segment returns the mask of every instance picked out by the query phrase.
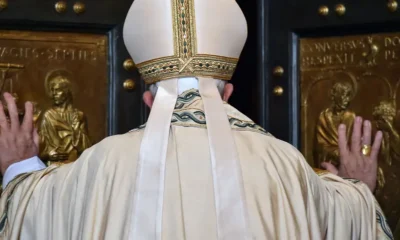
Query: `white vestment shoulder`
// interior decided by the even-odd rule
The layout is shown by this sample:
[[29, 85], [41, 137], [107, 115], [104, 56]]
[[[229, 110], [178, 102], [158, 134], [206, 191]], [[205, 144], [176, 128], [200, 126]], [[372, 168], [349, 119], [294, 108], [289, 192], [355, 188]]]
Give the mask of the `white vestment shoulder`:
[[[254, 239], [297, 239], [301, 240], [340, 239], [391, 239], [391, 232], [379, 207], [370, 191], [363, 183], [353, 180], [346, 180], [327, 173], [317, 174], [307, 163], [297, 149], [285, 142], [276, 139], [245, 116], [225, 103], [226, 110], [232, 129], [239, 156], [243, 179], [251, 233]], [[134, 215], [133, 204], [135, 180], [141, 140], [145, 125], [126, 134], [109, 137], [85, 151], [81, 157], [74, 163], [59, 167], [50, 167], [38, 172], [21, 175], [9, 183], [0, 198], [0, 239], [130, 239], [130, 226]], [[216, 219], [212, 170], [205, 118], [201, 98], [197, 91], [187, 91], [179, 97], [173, 115], [169, 138], [165, 177], [165, 187], [162, 218], [162, 240], [217, 240]]]

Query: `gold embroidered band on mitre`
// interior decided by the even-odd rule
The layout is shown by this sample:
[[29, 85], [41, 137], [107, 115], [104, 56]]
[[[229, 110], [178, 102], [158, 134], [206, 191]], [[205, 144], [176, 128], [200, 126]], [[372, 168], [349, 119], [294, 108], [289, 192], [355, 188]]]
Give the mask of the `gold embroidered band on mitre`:
[[230, 80], [235, 70], [238, 60], [237, 58], [233, 58], [204, 54], [198, 54], [197, 50], [196, 33], [194, 4], [193, 0], [172, 0], [172, 8], [174, 40], [174, 56], [163, 57], [151, 60], [138, 64], [137, 67], [146, 84], [151, 84], [159, 81], [173, 78], [188, 77], [207, 77], [225, 80]]

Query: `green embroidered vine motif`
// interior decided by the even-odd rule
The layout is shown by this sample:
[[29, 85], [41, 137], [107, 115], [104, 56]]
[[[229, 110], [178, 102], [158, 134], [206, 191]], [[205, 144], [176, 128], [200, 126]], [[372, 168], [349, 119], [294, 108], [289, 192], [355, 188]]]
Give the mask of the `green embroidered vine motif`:
[[[198, 90], [193, 89], [185, 92], [178, 96], [174, 111], [171, 120], [172, 125], [187, 127], [195, 127], [206, 128], [206, 117], [204, 112], [204, 108], [201, 100], [201, 96]], [[227, 113], [229, 122], [233, 130], [246, 131], [252, 131], [271, 136], [273, 136], [269, 133], [260, 126], [249, 120], [247, 117], [236, 110], [228, 104], [224, 104], [226, 108]], [[138, 128], [131, 131], [137, 131], [143, 129], [146, 125], [144, 124]], [[231, 116], [234, 115], [235, 117]]]
[[182, 109], [187, 105], [195, 101], [196, 100], [200, 100], [201, 98], [201, 97], [198, 91], [189, 91], [182, 94], [183, 95], [178, 96], [177, 101], [175, 106], [175, 110]]

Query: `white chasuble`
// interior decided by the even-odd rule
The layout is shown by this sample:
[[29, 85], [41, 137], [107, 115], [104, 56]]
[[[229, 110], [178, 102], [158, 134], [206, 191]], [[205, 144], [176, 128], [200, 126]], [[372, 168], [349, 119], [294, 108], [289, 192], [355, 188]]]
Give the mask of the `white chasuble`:
[[[301, 154], [292, 146], [275, 138], [228, 104], [223, 104], [230, 123], [240, 165], [250, 233], [252, 239], [262, 240], [266, 239], [297, 240], [391, 239], [391, 233], [383, 214], [370, 191], [365, 184], [354, 180], [345, 180], [328, 173], [317, 174], [307, 163]], [[55, 240], [80, 239], [87, 240], [110, 239], [132, 239], [132, 222], [135, 217], [134, 200], [135, 182], [141, 142], [145, 125], [126, 134], [109, 137], [84, 152], [76, 162], [58, 167], [50, 167], [42, 171], [20, 175], [9, 184], [2, 194], [0, 202], [0, 239], [16, 240], [21, 239]], [[161, 239], [166, 240], [218, 240], [217, 221], [213, 174], [203, 103], [198, 91], [190, 90], [179, 96], [172, 116], [165, 167], [162, 214], [159, 215]]]

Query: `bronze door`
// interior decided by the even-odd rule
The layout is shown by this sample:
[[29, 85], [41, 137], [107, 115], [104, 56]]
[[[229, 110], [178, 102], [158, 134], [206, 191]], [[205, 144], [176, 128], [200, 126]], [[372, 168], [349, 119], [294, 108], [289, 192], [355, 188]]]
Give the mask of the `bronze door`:
[[263, 51], [266, 55], [264, 71], [267, 91], [266, 120], [268, 130], [277, 137], [290, 142], [300, 149], [310, 164], [317, 167], [321, 161], [330, 161], [337, 163], [338, 159], [337, 142], [337, 126], [344, 122], [350, 130], [356, 114], [372, 120], [373, 130], [383, 130], [384, 139], [379, 161], [378, 188], [375, 194], [386, 214], [391, 228], [394, 232], [400, 220], [400, 117], [399, 112], [400, 100], [397, 96], [400, 90], [400, 29], [398, 25], [400, 16], [396, 1], [328, 1], [324, 2], [313, 0], [302, 1], [290, 0], [278, 1], [272, 0], [262, 8], [266, 16], [263, 22], [265, 26], [263, 35], [265, 42]]
[[122, 29], [126, 14], [133, 0], [114, 0], [54, 1], [45, 0], [37, 1], [22, 0], [18, 1], [0, 0], [0, 92], [7, 91], [13, 93], [22, 111], [24, 101], [32, 101], [35, 105], [35, 122], [41, 137], [41, 158], [48, 163], [63, 163], [74, 161], [84, 149], [98, 142], [108, 135], [126, 132], [144, 122], [146, 110], [140, 98], [144, 87], [124, 45], [122, 37]]

